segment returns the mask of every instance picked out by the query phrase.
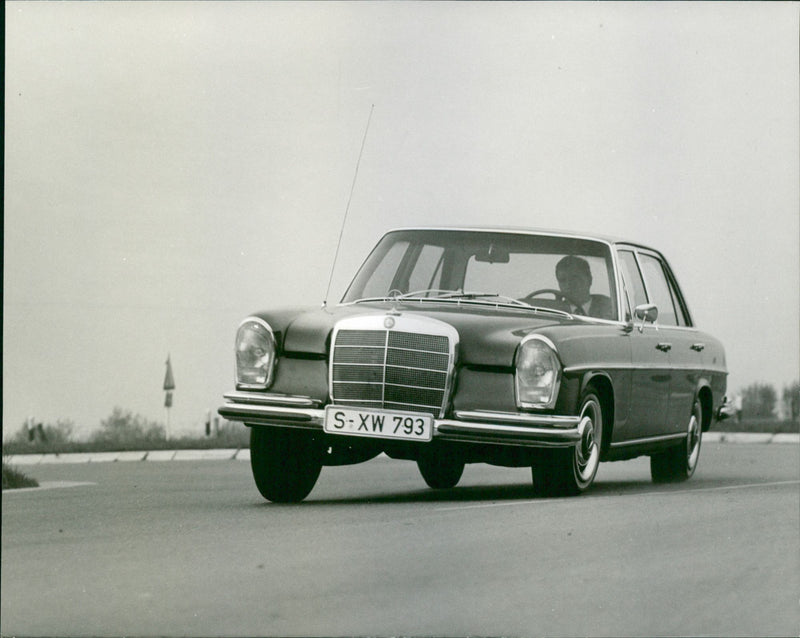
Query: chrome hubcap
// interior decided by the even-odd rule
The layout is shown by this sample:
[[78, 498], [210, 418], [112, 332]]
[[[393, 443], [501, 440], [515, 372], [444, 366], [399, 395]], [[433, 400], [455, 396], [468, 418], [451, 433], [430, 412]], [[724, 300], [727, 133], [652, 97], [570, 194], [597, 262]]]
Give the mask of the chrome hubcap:
[[693, 470], [697, 463], [699, 455], [702, 435], [700, 421], [696, 412], [693, 413], [688, 426], [687, 445], [687, 464], [689, 471]]
[[582, 430], [581, 439], [577, 449], [577, 458], [580, 464], [584, 465], [590, 457], [594, 443], [594, 426], [591, 420], [586, 418], [581, 422]]
[[578, 430], [580, 434], [580, 440], [575, 449], [576, 473], [581, 482], [591, 481], [598, 467], [600, 451], [599, 447], [602, 424], [599, 405], [592, 401], [588, 401], [584, 407], [581, 416], [581, 420], [578, 426]]

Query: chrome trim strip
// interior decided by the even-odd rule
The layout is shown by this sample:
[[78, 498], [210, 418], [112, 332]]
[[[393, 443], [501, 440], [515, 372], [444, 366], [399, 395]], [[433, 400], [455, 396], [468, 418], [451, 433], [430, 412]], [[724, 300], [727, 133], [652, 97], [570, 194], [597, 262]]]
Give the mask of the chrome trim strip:
[[220, 407], [217, 413], [229, 420], [252, 423], [274, 424], [279, 425], [286, 424], [318, 428], [322, 428], [324, 416], [324, 410], [311, 408], [278, 407], [246, 404], [229, 403]]
[[262, 405], [285, 405], [305, 407], [312, 407], [319, 406], [321, 402], [306, 396], [277, 394], [273, 393], [261, 393], [237, 391], [233, 391], [223, 394], [224, 398], [229, 401], [247, 404]]
[[580, 416], [567, 416], [545, 415], [512, 413], [483, 411], [460, 411], [455, 411], [455, 417], [461, 420], [473, 422], [484, 422], [488, 420], [493, 422], [534, 426], [548, 426], [558, 428], [565, 428], [576, 427], [580, 421]]
[[614, 443], [609, 446], [612, 448], [619, 448], [629, 446], [638, 445], [675, 440], [685, 439], [688, 433], [684, 432], [682, 433], [643, 438]]
[[[449, 419], [434, 419], [433, 438], [442, 440], [531, 447], [567, 447], [575, 445], [581, 438], [577, 425], [580, 417], [563, 417], [548, 415], [518, 415], [502, 413], [462, 411], [457, 413], [456, 417], [476, 419], [472, 421]], [[266, 425], [292, 427], [322, 431], [325, 413], [324, 409], [242, 403], [228, 403], [218, 408], [218, 413], [228, 420], [245, 422], [250, 425]], [[543, 427], [530, 427], [534, 423]], [[239, 393], [228, 393], [233, 396]]]
[[600, 362], [598, 363], [565, 367], [562, 372], [567, 373], [595, 370], [609, 371], [614, 370], [624, 371], [629, 370], [643, 370], [684, 371], [719, 372], [725, 372], [725, 369], [720, 367], [711, 367], [704, 365], [699, 365], [695, 366], [691, 365], [681, 366], [661, 366], [641, 364], [620, 365], [618, 364], [613, 365]]
[[697, 326], [683, 326], [667, 324], [659, 324], [657, 318], [655, 323], [647, 323], [644, 327], [646, 332], [649, 329], [655, 331], [661, 332], [665, 330], [673, 330], [693, 332], [701, 332], [701, 329]]
[[468, 423], [451, 420], [435, 420], [434, 425], [434, 438], [457, 441], [497, 444], [510, 444], [531, 447], [567, 447], [577, 444], [580, 439], [580, 434], [577, 428], [561, 429], [532, 428], [492, 423]]

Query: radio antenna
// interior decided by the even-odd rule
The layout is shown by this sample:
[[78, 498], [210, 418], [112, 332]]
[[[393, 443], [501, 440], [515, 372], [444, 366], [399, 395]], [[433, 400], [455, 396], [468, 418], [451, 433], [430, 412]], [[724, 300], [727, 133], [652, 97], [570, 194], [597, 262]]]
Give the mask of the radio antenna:
[[358, 174], [361, 159], [363, 152], [372, 115], [374, 108], [374, 104], [372, 104], [369, 115], [356, 165], [350, 192], [339, 235], [326, 293], [322, 306], [326, 308], [336, 264], [347, 218], [349, 211]]

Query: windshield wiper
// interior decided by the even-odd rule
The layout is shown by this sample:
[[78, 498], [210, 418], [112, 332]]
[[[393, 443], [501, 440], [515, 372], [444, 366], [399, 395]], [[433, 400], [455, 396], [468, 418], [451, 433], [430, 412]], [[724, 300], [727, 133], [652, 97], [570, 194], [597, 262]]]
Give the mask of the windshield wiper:
[[493, 298], [510, 305], [525, 307], [534, 307], [529, 304], [518, 299], [506, 296], [499, 293], [477, 292], [455, 291], [441, 296], [441, 298], [474, 300], [484, 298]]
[[[501, 305], [553, 314], [566, 317], [573, 317], [570, 313], [557, 309], [532, 305], [519, 299], [498, 293], [483, 292], [458, 290], [458, 291], [427, 289], [429, 290], [416, 291], [402, 295], [401, 299], [418, 298], [422, 300], [453, 300], [457, 302], [461, 300], [472, 301], [494, 305]], [[436, 293], [435, 296], [428, 296], [432, 293]]]
[[[482, 298], [490, 298], [497, 299], [499, 304], [541, 312], [549, 313], [572, 318], [573, 315], [565, 311], [553, 308], [537, 306], [528, 303], [515, 298], [497, 293], [469, 292], [458, 292], [446, 296], [446, 298], [455, 299], [478, 300]], [[493, 303], [488, 301], [485, 303]]]
[[375, 302], [383, 302], [421, 298], [428, 298], [432, 299], [441, 298], [449, 293], [453, 293], [458, 292], [451, 290], [435, 289], [431, 288], [405, 293], [395, 290], [390, 291], [388, 295], [380, 296], [359, 298], [350, 303]]
[[[454, 295], [447, 296], [451, 298], [473, 300], [478, 300], [481, 298], [490, 298], [497, 299], [499, 304], [540, 312], [555, 314], [567, 317], [572, 317], [569, 312], [553, 308], [537, 306], [528, 303], [518, 299], [497, 293], [464, 292]], [[488, 301], [485, 303], [493, 303]]]
[[442, 289], [424, 289], [398, 295], [397, 299], [427, 299], [438, 300], [442, 299], [467, 300], [476, 300], [482, 298], [495, 298], [500, 300], [504, 303], [526, 307], [530, 307], [528, 304], [517, 299], [497, 293], [481, 292], [470, 292], [462, 290]]
[[478, 304], [499, 305], [568, 317], [572, 317], [571, 313], [561, 310], [547, 307], [535, 306], [521, 300], [498, 293], [480, 292], [471, 292], [460, 290], [424, 289], [402, 294], [358, 299], [352, 303], [375, 302], [408, 301], [412, 300], [429, 302], [444, 301], [448, 302], [471, 301]]
[[457, 294], [458, 291], [450, 289], [442, 289], [431, 288], [427, 289], [423, 289], [402, 294], [399, 294], [397, 298], [401, 299], [418, 298], [442, 298], [450, 296], [452, 294]]

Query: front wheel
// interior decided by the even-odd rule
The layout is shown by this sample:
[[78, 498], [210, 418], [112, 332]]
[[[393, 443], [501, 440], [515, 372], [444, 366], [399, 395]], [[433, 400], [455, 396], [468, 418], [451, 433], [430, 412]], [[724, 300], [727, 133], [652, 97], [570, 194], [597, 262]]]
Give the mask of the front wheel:
[[456, 455], [450, 454], [443, 450], [438, 449], [422, 452], [417, 460], [418, 468], [427, 485], [434, 489], [449, 489], [455, 487], [462, 476], [465, 465], [464, 460]]
[[532, 467], [532, 479], [535, 493], [544, 496], [577, 496], [590, 487], [595, 478], [599, 464], [603, 430], [603, 412], [597, 391], [590, 385], [584, 393], [581, 402], [579, 426], [580, 440], [573, 448], [543, 451]]
[[250, 449], [251, 467], [257, 488], [264, 498], [273, 502], [286, 503], [302, 501], [312, 490], [320, 474], [322, 465], [321, 455], [319, 447], [308, 433], [282, 428], [260, 427], [252, 427], [250, 438]]
[[694, 474], [699, 458], [702, 439], [702, 411], [699, 401], [695, 401], [689, 421], [685, 443], [672, 447], [665, 451], [652, 455], [650, 459], [651, 476], [654, 483], [670, 483], [686, 481]]

